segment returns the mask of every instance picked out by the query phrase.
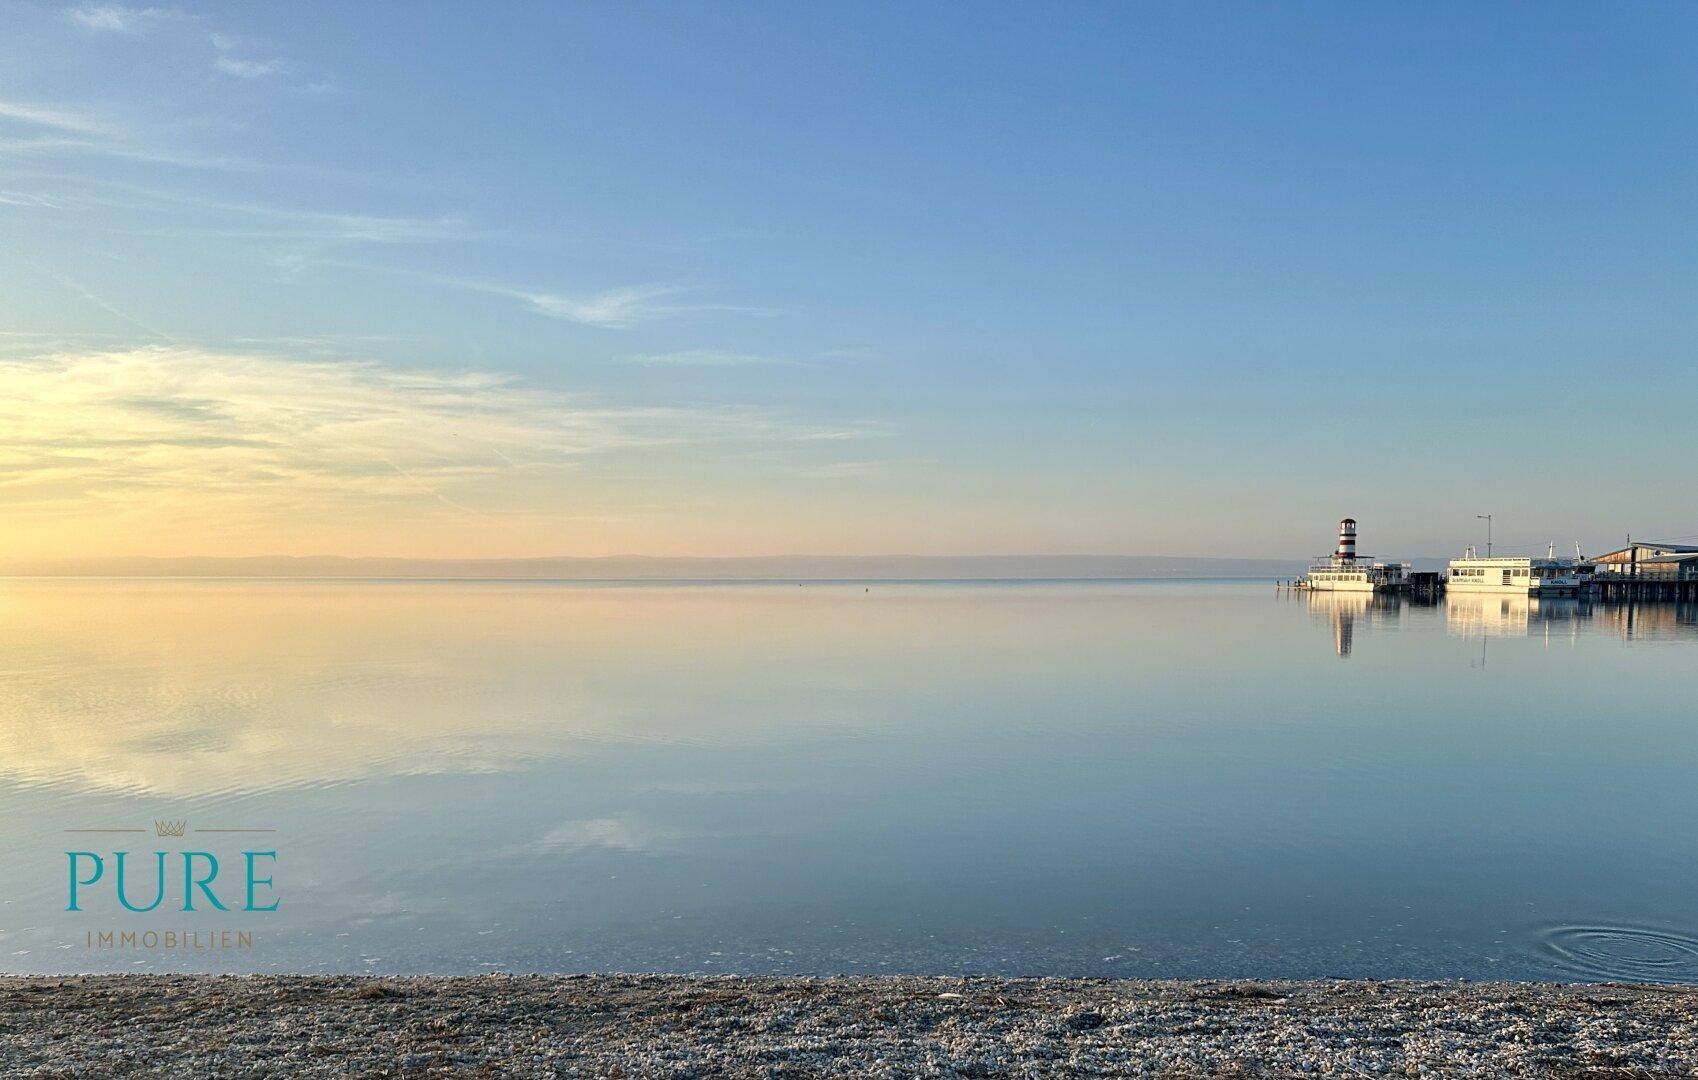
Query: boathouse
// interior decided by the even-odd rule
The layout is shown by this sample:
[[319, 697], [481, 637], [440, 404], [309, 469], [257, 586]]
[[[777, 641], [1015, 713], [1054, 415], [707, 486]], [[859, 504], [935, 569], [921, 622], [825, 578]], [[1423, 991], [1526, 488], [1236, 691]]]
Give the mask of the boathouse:
[[1653, 542], [1633, 542], [1621, 549], [1597, 556], [1590, 560], [1595, 566], [1594, 583], [1604, 598], [1669, 599], [1698, 599], [1698, 546]]

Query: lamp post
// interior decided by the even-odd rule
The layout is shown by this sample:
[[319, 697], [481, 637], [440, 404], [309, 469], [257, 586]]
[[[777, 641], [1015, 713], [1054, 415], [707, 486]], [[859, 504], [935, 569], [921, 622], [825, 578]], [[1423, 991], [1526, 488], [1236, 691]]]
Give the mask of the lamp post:
[[1492, 514], [1484, 514], [1482, 515], [1476, 515], [1477, 519], [1482, 519], [1487, 522], [1488, 534], [1487, 555], [1488, 559], [1492, 557]]

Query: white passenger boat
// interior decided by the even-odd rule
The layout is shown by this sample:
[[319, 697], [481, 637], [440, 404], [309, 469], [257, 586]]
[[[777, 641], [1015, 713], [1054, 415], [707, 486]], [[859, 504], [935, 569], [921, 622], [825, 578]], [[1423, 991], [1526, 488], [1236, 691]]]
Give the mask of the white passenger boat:
[[1447, 586], [1449, 592], [1491, 592], [1538, 596], [1577, 595], [1591, 584], [1593, 565], [1577, 559], [1559, 558], [1553, 555], [1543, 558], [1524, 556], [1478, 557], [1472, 552], [1449, 563]]

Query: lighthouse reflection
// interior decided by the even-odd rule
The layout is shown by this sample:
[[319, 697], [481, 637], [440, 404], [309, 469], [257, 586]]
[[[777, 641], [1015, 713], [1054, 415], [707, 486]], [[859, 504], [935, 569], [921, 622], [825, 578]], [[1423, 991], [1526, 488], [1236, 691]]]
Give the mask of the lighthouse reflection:
[[1394, 622], [1402, 618], [1403, 602], [1399, 597], [1376, 593], [1311, 592], [1305, 594], [1310, 614], [1318, 620], [1331, 625], [1335, 653], [1340, 657], [1349, 657], [1353, 652], [1357, 622]]

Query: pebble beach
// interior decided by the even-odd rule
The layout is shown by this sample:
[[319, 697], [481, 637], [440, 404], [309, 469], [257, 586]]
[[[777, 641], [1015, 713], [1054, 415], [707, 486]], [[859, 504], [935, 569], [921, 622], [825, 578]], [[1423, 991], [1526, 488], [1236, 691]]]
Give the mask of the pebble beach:
[[913, 977], [828, 978], [631, 975], [366, 978], [362, 977], [126, 976], [0, 977], [0, 1071], [9, 1076], [286, 1075], [290, 1076], [955, 1077], [1111, 1076], [1123, 1077], [1551, 1077], [1593, 1080], [1698, 1076], [1698, 988], [1659, 985], [1363, 982], [1206, 982]]

